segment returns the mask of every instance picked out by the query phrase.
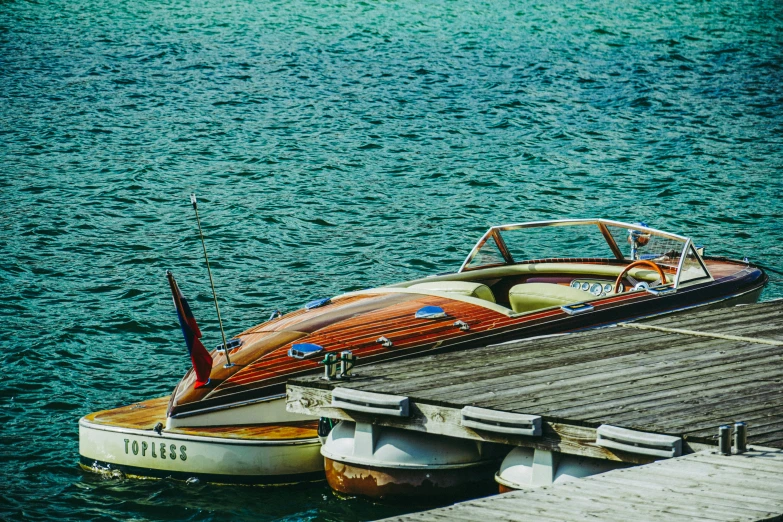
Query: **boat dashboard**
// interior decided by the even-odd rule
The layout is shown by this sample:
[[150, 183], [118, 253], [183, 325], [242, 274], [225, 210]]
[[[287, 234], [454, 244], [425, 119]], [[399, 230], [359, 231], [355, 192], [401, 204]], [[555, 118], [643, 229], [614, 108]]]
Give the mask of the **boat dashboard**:
[[614, 294], [614, 285], [611, 283], [604, 280], [590, 279], [573, 279], [570, 283], [569, 287], [591, 294], [596, 297], [601, 297]]

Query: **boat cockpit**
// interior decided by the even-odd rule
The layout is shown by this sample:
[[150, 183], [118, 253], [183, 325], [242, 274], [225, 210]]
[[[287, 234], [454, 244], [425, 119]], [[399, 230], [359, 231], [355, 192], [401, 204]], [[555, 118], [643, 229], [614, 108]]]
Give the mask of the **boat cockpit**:
[[385, 287], [399, 291], [446, 296], [457, 300], [468, 300], [510, 315], [522, 314], [553, 307], [567, 307], [618, 294], [630, 292], [670, 293], [684, 286], [713, 281], [700, 251], [689, 238], [650, 228], [643, 223], [631, 224], [601, 219], [543, 221], [504, 225], [490, 228], [475, 245], [458, 271]]

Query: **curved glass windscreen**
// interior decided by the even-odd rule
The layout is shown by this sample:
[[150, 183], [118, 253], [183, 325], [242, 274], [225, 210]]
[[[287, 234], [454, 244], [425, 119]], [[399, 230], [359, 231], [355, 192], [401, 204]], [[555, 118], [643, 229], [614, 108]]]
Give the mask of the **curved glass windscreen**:
[[561, 221], [526, 223], [494, 227], [485, 235], [460, 269], [465, 270], [535, 261], [556, 261], [603, 260], [609, 262], [646, 260], [652, 261], [671, 274], [679, 273], [680, 282], [710, 277], [702, 262], [687, 238], [642, 226], [605, 220], [565, 220]]
[[615, 257], [609, 245], [596, 224], [576, 226], [553, 226], [500, 230], [500, 235], [514, 261], [568, 258], [611, 258]]
[[479, 249], [467, 265], [467, 268], [476, 268], [494, 266], [505, 264], [506, 261], [494, 237], [490, 236], [486, 241]]

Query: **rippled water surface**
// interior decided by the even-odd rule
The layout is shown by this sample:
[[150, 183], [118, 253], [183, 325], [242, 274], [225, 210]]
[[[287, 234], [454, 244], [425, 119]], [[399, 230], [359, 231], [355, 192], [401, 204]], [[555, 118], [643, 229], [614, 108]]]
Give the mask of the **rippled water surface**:
[[[221, 1], [0, 1], [0, 344], [4, 374], [0, 389], [3, 493], [0, 497], [0, 519], [240, 520], [377, 518], [411, 509], [334, 497], [323, 482], [300, 487], [246, 488], [100, 478], [77, 468], [77, 420], [86, 413], [169, 393], [189, 365], [163, 271], [172, 269], [193, 306], [209, 347], [219, 338], [188, 193], [197, 191], [227, 332], [234, 333], [267, 317], [274, 308], [291, 310], [309, 299], [456, 268], [485, 227], [503, 222], [566, 217], [604, 217], [634, 221], [693, 236], [713, 254], [747, 257], [773, 269], [781, 270], [783, 202], [783, 3], [776, 1], [417, 2]], [[783, 297], [781, 274], [774, 272], [762, 299]]]

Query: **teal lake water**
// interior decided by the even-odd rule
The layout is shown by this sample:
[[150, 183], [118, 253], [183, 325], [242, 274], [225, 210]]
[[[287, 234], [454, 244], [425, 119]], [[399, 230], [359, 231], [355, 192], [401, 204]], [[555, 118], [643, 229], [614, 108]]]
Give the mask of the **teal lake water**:
[[694, 237], [710, 254], [749, 258], [774, 270], [762, 300], [783, 297], [783, 201], [783, 3], [771, 0], [534, 2], [299, 1], [0, 1], [0, 350], [4, 375], [0, 388], [2, 520], [361, 520], [393, 515], [413, 508], [335, 497], [323, 482], [296, 487], [252, 488], [102, 478], [79, 470], [77, 420], [86, 413], [168, 394], [189, 365], [164, 273], [171, 268], [191, 303], [210, 347], [220, 341], [189, 195], [196, 191], [227, 333], [235, 333], [267, 318], [273, 309], [291, 310], [314, 298], [457, 268], [478, 237], [492, 224], [564, 217], [602, 217], [634, 221]]

